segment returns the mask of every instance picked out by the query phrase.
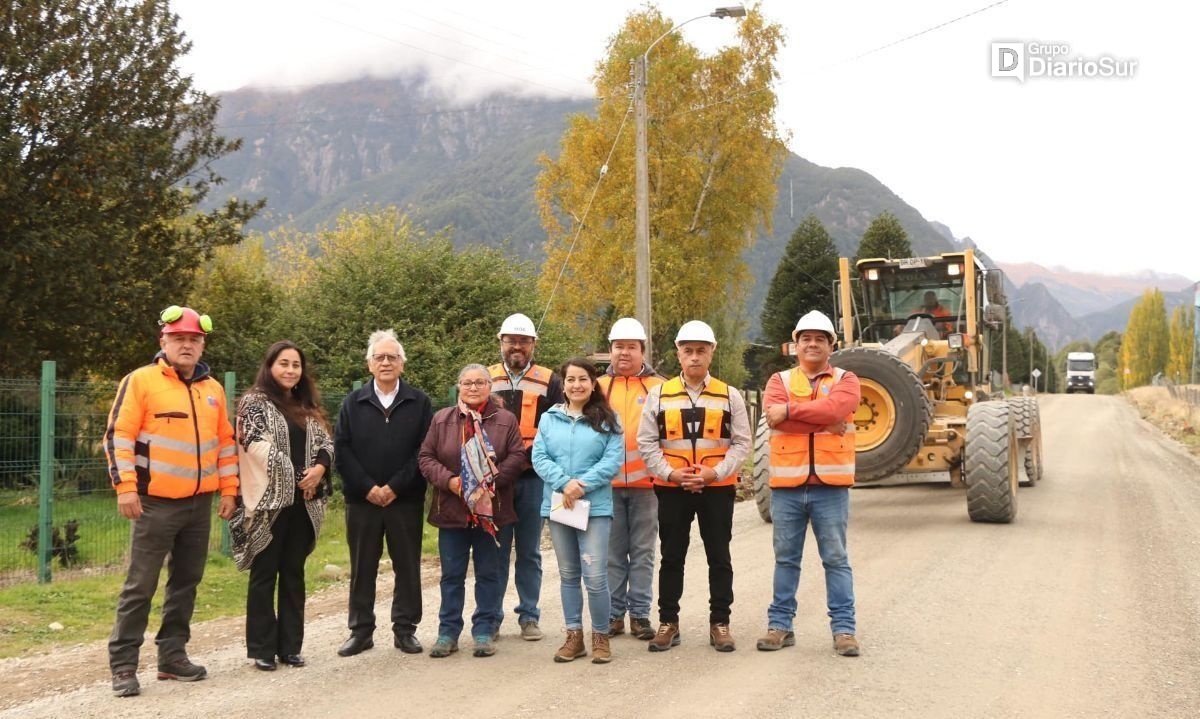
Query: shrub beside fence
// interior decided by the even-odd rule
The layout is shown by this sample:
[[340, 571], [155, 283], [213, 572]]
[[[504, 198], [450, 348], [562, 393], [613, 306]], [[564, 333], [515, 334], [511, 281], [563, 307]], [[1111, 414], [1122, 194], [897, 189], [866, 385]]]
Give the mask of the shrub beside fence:
[[[0, 585], [31, 580], [50, 582], [52, 577], [122, 570], [126, 563], [131, 523], [118, 515], [102, 444], [108, 413], [118, 384], [113, 381], [64, 381], [56, 379], [54, 362], [44, 362], [42, 379], [0, 379]], [[216, 501], [210, 550], [229, 552], [227, 524], [215, 518]], [[234, 373], [224, 374], [231, 420], [239, 393]], [[323, 398], [331, 422], [335, 420], [344, 394], [331, 393]]]

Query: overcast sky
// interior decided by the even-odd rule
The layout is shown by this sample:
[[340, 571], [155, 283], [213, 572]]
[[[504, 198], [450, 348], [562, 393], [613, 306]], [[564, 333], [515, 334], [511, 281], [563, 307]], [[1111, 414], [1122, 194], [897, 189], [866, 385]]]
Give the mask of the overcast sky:
[[[944, 222], [959, 236], [970, 235], [994, 258], [1113, 273], [1152, 269], [1200, 279], [1200, 235], [1194, 215], [1200, 157], [1196, 32], [1200, 11], [1191, 3], [1060, 0], [1010, 0], [981, 11], [995, 0], [855, 1], [832, 3], [762, 0], [763, 12], [783, 27], [788, 41], [779, 58], [779, 123], [795, 153], [820, 165], [857, 167], [871, 173], [929, 219]], [[219, 91], [253, 85], [290, 87], [368, 74], [385, 75], [422, 65], [444, 86], [470, 94], [503, 87], [529, 94], [592, 97], [589, 75], [627, 13], [642, 6], [628, 0], [483, 2], [472, 0], [429, 2], [353, 0], [173, 0], [194, 49], [182, 64], [204, 90]], [[1132, 78], [992, 77], [991, 67], [994, 41], [1066, 45], [1065, 59], [1136, 61]], [[733, 21], [705, 17], [679, 31], [706, 53], [735, 40]], [[664, 0], [656, 5], [676, 23], [710, 12], [717, 5], [695, 0]], [[1031, 47], [1026, 45], [1026, 68], [1035, 71]]]

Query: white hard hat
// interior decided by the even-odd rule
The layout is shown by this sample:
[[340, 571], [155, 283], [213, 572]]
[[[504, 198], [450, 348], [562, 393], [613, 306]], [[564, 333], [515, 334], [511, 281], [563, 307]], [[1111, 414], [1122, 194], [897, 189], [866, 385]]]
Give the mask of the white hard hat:
[[617, 319], [612, 326], [608, 335], [608, 340], [610, 343], [617, 340], [633, 340], [648, 341], [648, 336], [643, 326], [637, 319], [630, 317], [625, 317]]
[[834, 326], [831, 320], [823, 313], [814, 309], [801, 317], [797, 323], [792, 334], [793, 341], [796, 341], [800, 333], [805, 330], [818, 330], [828, 334], [831, 344], [836, 338], [836, 334]]
[[717, 342], [713, 330], [709, 325], [702, 321], [697, 320], [693, 320], [685, 323], [680, 327], [674, 341], [677, 345], [682, 342], [693, 341], [697, 341], [709, 343], [716, 346]]
[[503, 322], [497, 336], [499, 338], [505, 335], [510, 335], [527, 336], [536, 339], [538, 336], [533, 322], [525, 315], [520, 313], [516, 313], [507, 317]]

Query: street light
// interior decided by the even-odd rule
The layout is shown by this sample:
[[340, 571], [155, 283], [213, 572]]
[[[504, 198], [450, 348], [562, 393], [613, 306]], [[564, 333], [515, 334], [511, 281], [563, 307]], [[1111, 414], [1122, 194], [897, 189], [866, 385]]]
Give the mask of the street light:
[[646, 329], [650, 338], [646, 343], [645, 354], [648, 364], [652, 357], [652, 337], [650, 275], [648, 172], [646, 90], [648, 78], [648, 55], [660, 41], [689, 23], [708, 17], [725, 18], [746, 16], [746, 10], [742, 5], [715, 8], [711, 13], [695, 17], [676, 25], [653, 41], [636, 61], [634, 94], [636, 135], [635, 178], [635, 260], [636, 264], [635, 281], [635, 315]]

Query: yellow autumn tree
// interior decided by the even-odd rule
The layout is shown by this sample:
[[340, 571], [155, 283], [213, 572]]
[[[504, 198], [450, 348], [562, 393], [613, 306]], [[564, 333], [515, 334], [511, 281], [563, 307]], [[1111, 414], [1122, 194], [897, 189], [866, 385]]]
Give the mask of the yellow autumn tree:
[[1175, 308], [1171, 315], [1169, 330], [1168, 355], [1166, 369], [1167, 377], [1177, 384], [1189, 383], [1191, 379], [1195, 344], [1195, 315], [1193, 307], [1186, 303]]
[[[773, 118], [777, 98], [769, 86], [777, 77], [775, 59], [783, 33], [754, 6], [736, 25], [737, 43], [705, 58], [677, 32], [665, 36], [650, 55], [647, 92], [652, 307], [657, 366], [668, 371], [674, 369], [670, 341], [679, 325], [689, 319], [704, 319], [716, 329], [720, 345], [713, 373], [737, 384], [745, 376], [742, 362], [745, 287], [750, 277], [742, 257], [759, 230], [768, 231], [785, 148]], [[674, 25], [654, 7], [631, 13], [619, 31], [610, 39], [606, 57], [598, 63], [594, 83], [598, 101], [595, 115], [582, 114], [571, 117], [556, 160], [543, 155], [535, 193], [548, 237], [540, 286], [547, 293], [556, 286], [550, 315], [572, 322], [600, 346], [611, 319], [635, 313], [635, 131], [630, 92], [632, 62]]]
[[1164, 299], [1159, 289], [1148, 289], [1132, 309], [1121, 347], [1121, 358], [1123, 385], [1125, 389], [1149, 384], [1155, 375], [1164, 371], [1166, 367], [1169, 341]]

